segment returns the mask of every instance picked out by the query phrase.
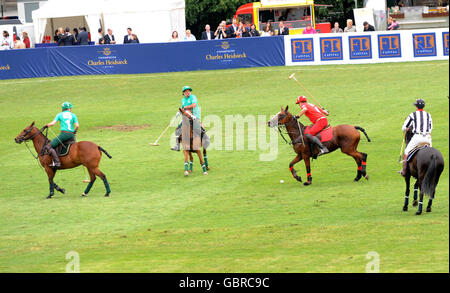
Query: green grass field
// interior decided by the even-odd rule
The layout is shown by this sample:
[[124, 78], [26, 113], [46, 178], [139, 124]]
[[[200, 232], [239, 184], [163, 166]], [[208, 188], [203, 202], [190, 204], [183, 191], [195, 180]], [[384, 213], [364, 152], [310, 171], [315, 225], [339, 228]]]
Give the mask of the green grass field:
[[[446, 165], [449, 160], [449, 61], [388, 64], [306, 67], [283, 67], [136, 75], [77, 77], [0, 81], [0, 185], [0, 272], [66, 272], [66, 255], [70, 250], [80, 253], [80, 272], [366, 272], [368, 251], [378, 252], [380, 259], [380, 272], [449, 272], [449, 172], [446, 166], [438, 186], [432, 212], [416, 217], [414, 206], [407, 212], [402, 211], [405, 186], [403, 178], [395, 172], [402, 167], [397, 163], [402, 139], [401, 125], [408, 114], [414, 110], [412, 103], [416, 98], [423, 97], [434, 122], [433, 145], [443, 153]], [[337, 151], [312, 162], [313, 185], [305, 187], [291, 177], [288, 166], [295, 153], [280, 138], [278, 158], [273, 161], [259, 161], [260, 150], [211, 150], [208, 157], [211, 169], [208, 176], [203, 176], [196, 158], [192, 176], [184, 178], [183, 155], [169, 150], [174, 127], [161, 139], [159, 147], [150, 146], [164, 129], [178, 109], [183, 84], [192, 86], [202, 108], [202, 116], [217, 115], [224, 121], [225, 115], [266, 115], [267, 119], [278, 112], [281, 105], [296, 109], [295, 100], [304, 90], [287, 78], [294, 71], [303, 84], [331, 113], [329, 120], [332, 125], [350, 124], [364, 126], [371, 140], [369, 144], [363, 135], [358, 149], [368, 154], [368, 173], [371, 179], [355, 183], [356, 165], [352, 158]], [[40, 127], [52, 120], [65, 100], [71, 101], [81, 124], [77, 140], [90, 140], [102, 146], [114, 157], [110, 160], [103, 155], [100, 168], [108, 177], [112, 191], [110, 199], [103, 197], [105, 191], [101, 180], [97, 180], [88, 197], [80, 197], [85, 187], [83, 169], [79, 168], [58, 172], [54, 181], [67, 190], [66, 196], [58, 193], [50, 200], [45, 199], [48, 193], [48, 178], [24, 145], [16, 145], [13, 140], [21, 130], [33, 121]], [[145, 126], [130, 132], [98, 128], [113, 125]], [[305, 168], [302, 161], [295, 167], [304, 180]]]

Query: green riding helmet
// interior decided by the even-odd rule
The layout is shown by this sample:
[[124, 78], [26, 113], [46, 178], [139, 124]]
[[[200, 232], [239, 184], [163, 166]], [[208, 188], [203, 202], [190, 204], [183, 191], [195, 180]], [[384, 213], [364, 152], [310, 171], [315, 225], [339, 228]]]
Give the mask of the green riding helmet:
[[69, 102], [64, 102], [62, 105], [62, 110], [70, 109], [72, 108], [72, 104]]
[[184, 86], [182, 89], [182, 93], [183, 93], [187, 90], [193, 91], [191, 90], [193, 89], [189, 86]]

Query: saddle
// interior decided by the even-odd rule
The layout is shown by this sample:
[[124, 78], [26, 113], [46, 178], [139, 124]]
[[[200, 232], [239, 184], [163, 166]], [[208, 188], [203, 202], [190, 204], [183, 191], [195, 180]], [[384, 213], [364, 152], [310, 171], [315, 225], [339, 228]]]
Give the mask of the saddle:
[[[333, 127], [330, 127], [332, 126], [328, 124], [325, 128], [320, 131], [316, 136], [322, 143], [325, 142], [329, 141], [333, 139], [333, 133], [332, 131]], [[305, 130], [305, 132], [309, 130], [311, 126], [307, 126]]]
[[414, 148], [408, 153], [407, 158], [407, 162], [410, 162], [414, 156], [418, 151], [427, 147], [431, 147], [429, 143], [420, 143], [419, 145]]
[[[206, 133], [206, 131], [199, 123], [194, 126], [194, 121], [190, 119], [188, 123], [185, 121], [185, 117], [183, 117], [183, 125], [182, 125], [183, 132], [192, 131], [192, 137], [189, 136], [188, 139], [182, 139], [182, 143], [183, 149], [193, 152], [199, 150], [202, 146], [205, 150], [210, 144], [210, 139]], [[190, 127], [187, 129], [183, 129], [185, 127]], [[180, 137], [184, 137], [181, 134]]]
[[[76, 142], [76, 138], [75, 137], [73, 138], [68, 140], [62, 143], [55, 148], [56, 154], [60, 157], [66, 156], [69, 153], [71, 145], [75, 143]], [[41, 155], [48, 154], [47, 150], [46, 150], [45, 146], [44, 146], [41, 151]]]
[[[333, 128], [329, 125], [328, 125], [318, 133], [315, 137], [316, 137], [323, 143], [329, 141], [333, 139], [333, 131], [332, 133]], [[313, 159], [317, 159], [317, 155], [315, 153], [315, 149], [318, 149], [318, 147], [313, 143], [309, 141], [310, 153], [311, 151], [312, 157]], [[306, 126], [308, 127], [304, 130], [306, 131], [310, 129], [309, 128], [312, 126]]]

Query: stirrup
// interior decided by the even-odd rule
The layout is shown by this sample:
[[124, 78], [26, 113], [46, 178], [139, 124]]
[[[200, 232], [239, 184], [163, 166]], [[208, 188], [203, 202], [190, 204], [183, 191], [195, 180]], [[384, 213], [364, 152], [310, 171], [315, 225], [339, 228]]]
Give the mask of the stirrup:
[[62, 167], [61, 166], [60, 162], [58, 165], [56, 162], [52, 161], [52, 163], [48, 166], [56, 168]]
[[329, 150], [325, 147], [324, 147], [320, 149], [318, 155], [316, 156], [321, 156], [321, 155], [329, 153]]

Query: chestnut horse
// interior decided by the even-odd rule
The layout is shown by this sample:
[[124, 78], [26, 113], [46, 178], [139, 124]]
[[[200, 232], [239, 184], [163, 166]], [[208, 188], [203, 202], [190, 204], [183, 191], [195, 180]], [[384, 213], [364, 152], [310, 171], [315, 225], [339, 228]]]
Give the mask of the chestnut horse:
[[[411, 176], [417, 179], [414, 185], [414, 197], [413, 206], [417, 206], [417, 197], [418, 189], [420, 188], [419, 206], [416, 215], [422, 214], [423, 196], [425, 194], [429, 195], [429, 199], [426, 212], [431, 212], [432, 201], [433, 201], [435, 194], [435, 190], [444, 167], [444, 159], [440, 151], [432, 147], [425, 147], [420, 149], [412, 155], [412, 157], [408, 163], [406, 170], [405, 179], [406, 186], [404, 206], [403, 207], [403, 211], [407, 211], [410, 191], [410, 182]], [[408, 144], [413, 135], [412, 131], [408, 130], [405, 136], [406, 138], [406, 144]]]
[[[108, 197], [111, 191], [108, 182], [104, 173], [102, 173], [98, 167], [101, 159], [101, 152], [103, 152], [110, 158], [112, 158], [104, 149], [92, 142], [88, 141], [81, 141], [71, 145], [69, 152], [66, 156], [60, 157], [61, 165], [58, 169], [70, 169], [82, 165], [86, 167], [90, 176], [90, 181], [82, 196], [86, 196], [90, 190], [96, 179], [97, 175], [103, 180], [106, 190], [105, 196]], [[43, 148], [49, 141], [46, 135], [43, 134], [45, 126], [40, 130], [34, 126], [34, 121], [30, 126], [26, 127], [15, 139], [15, 142], [19, 144], [31, 140], [38, 155], [40, 163], [44, 168], [48, 176], [50, 188], [50, 192], [46, 199], [50, 199], [54, 194], [54, 189], [64, 194], [66, 189], [60, 188], [53, 180], [57, 169], [49, 166], [53, 160], [50, 155], [44, 153]]]
[[[190, 148], [186, 149], [183, 145], [183, 151], [185, 159], [185, 167], [188, 163], [189, 166], [189, 170], [185, 170], [184, 176], [188, 176], [192, 172], [193, 162], [193, 157], [192, 153], [196, 153], [198, 155], [204, 174], [204, 175], [208, 175], [207, 171], [209, 168], [207, 160], [207, 153], [206, 148], [208, 147], [204, 145], [203, 140], [201, 134], [199, 136], [200, 144], [203, 149], [203, 156], [201, 150], [195, 150], [194, 135], [193, 115], [189, 112], [183, 109], [179, 108], [180, 113], [188, 119], [190, 124], [189, 130], [190, 140], [189, 144]], [[181, 134], [180, 141], [184, 146], [183, 141], [184, 137]], [[188, 157], [190, 161], [188, 162]], [[204, 155], [205, 161], [203, 158]]]
[[[312, 182], [310, 163], [310, 158], [317, 156], [319, 151], [315, 147], [312, 154], [308, 139], [305, 136], [305, 130], [306, 128], [298, 119], [288, 112], [288, 105], [285, 110], [281, 106], [281, 111], [268, 122], [268, 127], [277, 127], [281, 134], [280, 125], [284, 125], [291, 140], [290, 144], [300, 138], [300, 143], [296, 143], [293, 147], [297, 155], [289, 164], [289, 168], [293, 176], [297, 181], [302, 182], [301, 177], [297, 175], [294, 165], [303, 159], [305, 163], [307, 175], [307, 181], [303, 185], [310, 185]], [[357, 175], [354, 179], [354, 181], [359, 181], [363, 177], [368, 180], [369, 177], [366, 173], [366, 166], [367, 154], [358, 151], [357, 148], [360, 138], [360, 134], [358, 130], [363, 132], [370, 143], [370, 140], [364, 129], [358, 126], [346, 125], [340, 125], [333, 127], [333, 138], [329, 141], [323, 143], [323, 145], [328, 148], [330, 153], [339, 148], [340, 148], [342, 152], [354, 158], [357, 164]]]

